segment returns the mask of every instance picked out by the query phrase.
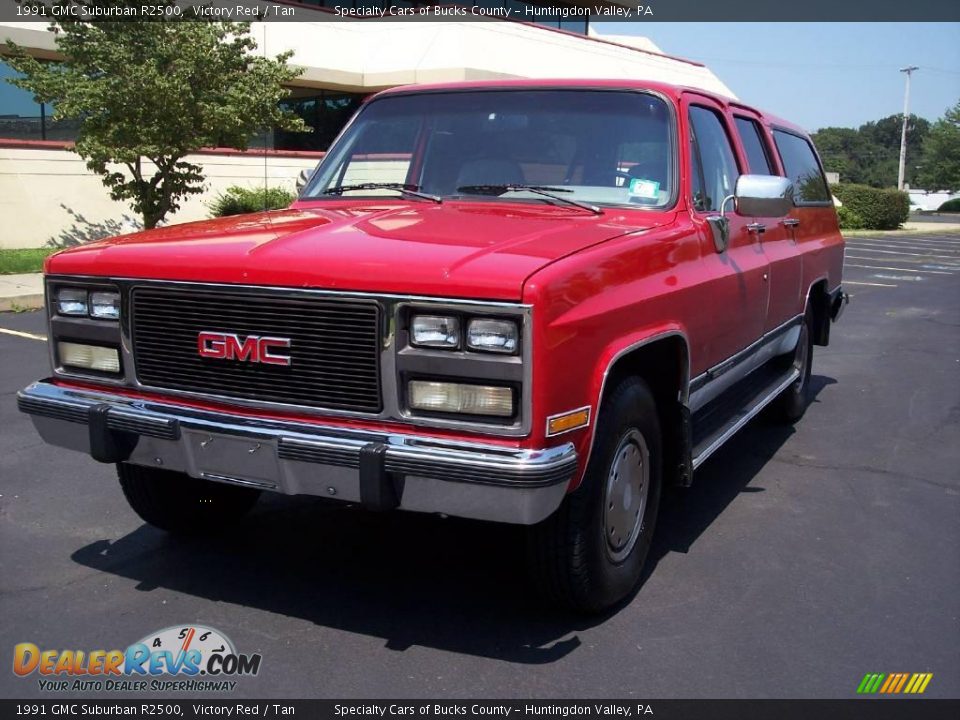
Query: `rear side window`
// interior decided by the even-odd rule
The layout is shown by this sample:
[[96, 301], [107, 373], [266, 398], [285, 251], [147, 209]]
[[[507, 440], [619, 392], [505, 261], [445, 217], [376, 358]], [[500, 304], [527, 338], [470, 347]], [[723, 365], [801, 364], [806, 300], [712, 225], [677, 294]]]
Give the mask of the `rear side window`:
[[738, 133], [747, 155], [751, 174], [774, 175], [775, 173], [758, 123], [748, 118], [736, 117], [735, 122]]
[[774, 130], [774, 138], [787, 175], [793, 181], [796, 202], [800, 204], [829, 202], [831, 198], [826, 182], [812, 147], [807, 140], [787, 132]]
[[733, 194], [739, 172], [733, 150], [721, 119], [717, 113], [704, 107], [691, 106], [689, 112], [691, 131], [692, 184], [694, 208], [698, 211], [720, 211], [724, 198]]

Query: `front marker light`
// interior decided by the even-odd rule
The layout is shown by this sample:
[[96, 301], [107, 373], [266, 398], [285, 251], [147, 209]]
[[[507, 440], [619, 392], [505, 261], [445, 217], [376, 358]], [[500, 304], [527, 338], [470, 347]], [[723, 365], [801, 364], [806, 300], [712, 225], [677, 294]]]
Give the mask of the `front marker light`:
[[109, 373], [119, 373], [120, 369], [119, 353], [117, 349], [62, 341], [58, 345], [58, 351], [61, 364], [65, 366], [88, 369]]
[[460, 342], [460, 329], [458, 317], [443, 316], [417, 315], [412, 317], [410, 333], [412, 344], [416, 346], [435, 348], [454, 349], [458, 347]]
[[519, 333], [517, 324], [509, 320], [485, 319], [471, 319], [468, 325], [466, 346], [472, 350], [510, 354], [516, 353]]
[[427, 381], [410, 381], [408, 385], [408, 401], [411, 409], [436, 412], [503, 417], [511, 417], [513, 413], [513, 393], [510, 387], [476, 385]]
[[88, 313], [88, 294], [86, 290], [73, 288], [62, 288], [57, 291], [57, 310], [59, 314], [75, 316], [86, 316]]
[[118, 320], [120, 316], [120, 295], [116, 292], [92, 292], [90, 295], [90, 316], [97, 319]]

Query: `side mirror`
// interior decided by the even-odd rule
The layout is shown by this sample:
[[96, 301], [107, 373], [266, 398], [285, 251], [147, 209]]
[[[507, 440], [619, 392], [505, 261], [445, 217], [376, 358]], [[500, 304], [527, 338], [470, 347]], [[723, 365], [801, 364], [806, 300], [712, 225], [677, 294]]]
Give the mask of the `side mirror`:
[[789, 179], [780, 176], [758, 175], [741, 175], [737, 181], [734, 194], [734, 207], [737, 214], [747, 216], [770, 217], [782, 217], [787, 215], [794, 206], [793, 191], [793, 184]]
[[312, 169], [303, 169], [298, 175], [296, 181], [296, 190], [298, 196], [302, 195], [304, 189], [311, 179], [316, 170], [316, 166]]

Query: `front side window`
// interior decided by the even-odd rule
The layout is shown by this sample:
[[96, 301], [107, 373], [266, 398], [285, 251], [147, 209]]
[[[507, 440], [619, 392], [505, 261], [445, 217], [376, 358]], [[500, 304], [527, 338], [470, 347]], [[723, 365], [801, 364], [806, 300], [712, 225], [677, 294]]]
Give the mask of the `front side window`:
[[811, 145], [807, 140], [791, 133], [775, 130], [774, 137], [786, 174], [794, 183], [795, 200], [798, 204], [830, 202], [831, 197], [819, 163]]
[[372, 101], [357, 117], [326, 157], [302, 198], [311, 199], [353, 194], [394, 196], [390, 189], [345, 189], [358, 184], [393, 183], [438, 196], [467, 198], [496, 196], [504, 200], [545, 201], [543, 197], [526, 190], [502, 190], [502, 186], [529, 185], [559, 189], [564, 197], [583, 202], [661, 208], [671, 205], [675, 187], [674, 146], [669, 107], [661, 99], [644, 93], [584, 90], [452, 91], [446, 92], [388, 96]]
[[691, 106], [689, 110], [692, 171], [692, 201], [695, 210], [719, 212], [725, 198], [733, 195], [739, 172], [734, 153], [720, 116], [715, 111], [699, 106]]

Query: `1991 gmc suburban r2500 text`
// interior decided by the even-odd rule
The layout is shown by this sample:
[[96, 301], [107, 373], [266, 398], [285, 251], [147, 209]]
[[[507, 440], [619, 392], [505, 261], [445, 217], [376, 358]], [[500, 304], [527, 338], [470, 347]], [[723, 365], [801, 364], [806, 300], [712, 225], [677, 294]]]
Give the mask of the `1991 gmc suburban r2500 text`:
[[295, 204], [286, 210], [167, 227], [67, 250], [49, 258], [45, 269], [53, 376], [23, 389], [18, 400], [45, 440], [115, 464], [130, 506], [147, 522], [173, 532], [192, 532], [221, 526], [250, 508], [261, 490], [324, 496], [382, 510], [394, 508], [529, 525], [529, 557], [540, 586], [561, 604], [589, 612], [610, 607], [636, 588], [651, 541], [664, 484], [689, 485], [695, 468], [761, 409], [794, 422], [805, 410], [813, 345], [824, 345], [847, 297], [841, 292], [843, 243], [821, 166], [807, 135], [793, 125], [701, 91], [630, 81], [508, 81], [394, 89], [369, 99], [336, 140]]

